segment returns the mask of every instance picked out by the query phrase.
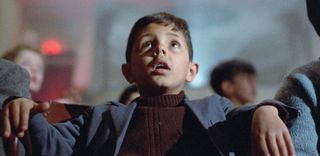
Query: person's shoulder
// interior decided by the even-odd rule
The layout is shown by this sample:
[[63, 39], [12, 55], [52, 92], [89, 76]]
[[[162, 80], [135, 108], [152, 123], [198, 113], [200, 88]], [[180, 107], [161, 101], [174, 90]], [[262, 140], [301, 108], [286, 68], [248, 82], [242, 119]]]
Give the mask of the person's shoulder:
[[13, 65], [14, 63], [8, 60], [4, 59], [1, 58], [0, 61], [0, 65], [5, 64], [9, 65]]
[[126, 108], [130, 105], [126, 105], [119, 102], [113, 101], [109, 101], [104, 103], [98, 104], [96, 105], [91, 107], [92, 110], [99, 110], [99, 112], [102, 111], [106, 111], [112, 109], [117, 109]]
[[136, 108], [136, 104], [126, 105], [122, 104], [118, 102], [113, 101], [109, 101], [102, 104], [98, 104], [91, 107], [86, 111], [85, 116], [87, 116], [93, 119], [95, 119], [100, 120], [104, 113], [105, 114], [111, 114], [112, 116], [116, 115], [115, 116], [122, 114], [125, 114], [129, 112], [134, 110]]
[[230, 102], [230, 100], [224, 97], [217, 94], [212, 95], [208, 96], [198, 99], [191, 100], [189, 100], [193, 102], [206, 103], [223, 103]]
[[28, 75], [27, 71], [18, 65], [8, 60], [2, 59], [0, 59], [0, 76], [5, 75], [3, 74], [15, 75], [21, 77], [26, 77], [27, 79]]
[[213, 107], [221, 107], [223, 109], [228, 109], [233, 106], [230, 100], [224, 97], [217, 94], [215, 94], [210, 96], [209, 96], [201, 98], [201, 99], [190, 100], [186, 100], [186, 103], [192, 105], [198, 106]]
[[318, 59], [307, 63], [298, 67], [293, 70], [290, 74], [299, 73], [308, 74], [306, 75], [315, 74], [320, 74], [320, 69], [319, 71], [320, 65], [320, 58], [318, 58]]
[[298, 87], [303, 86], [307, 88], [312, 88], [314, 84], [318, 84], [320, 75], [320, 60], [318, 59], [297, 67], [287, 74], [284, 79], [284, 84], [287, 85], [291, 85], [289, 86], [296, 88], [298, 85]]
[[18, 65], [17, 65], [14, 63], [8, 60], [2, 59], [0, 59], [0, 71], [7, 70], [5, 69], [17, 68], [18, 69], [19, 68]]
[[307, 100], [309, 104], [316, 105], [319, 94], [318, 94], [320, 90], [319, 89], [320, 79], [319, 81], [320, 73], [320, 60], [318, 59], [303, 65], [296, 68], [287, 75], [282, 83], [282, 85], [275, 95], [275, 99], [279, 100], [282, 102], [287, 103], [291, 103], [292, 101], [293, 95], [298, 96], [305, 100]]
[[212, 126], [212, 124], [216, 123], [216, 122], [225, 120], [226, 116], [227, 113], [231, 111], [232, 105], [230, 101], [224, 97], [217, 95], [212, 95], [210, 96], [204, 97], [200, 99], [192, 100], [186, 100], [185, 102], [186, 104], [193, 112], [199, 119], [202, 124], [205, 128]]
[[[292, 84], [296, 84], [304, 86], [307, 88], [314, 87], [312, 86], [319, 83], [320, 71], [320, 59], [318, 59], [298, 67], [293, 70], [286, 76], [285, 81], [290, 82], [295, 82]], [[309, 88], [308, 90], [310, 90]]]

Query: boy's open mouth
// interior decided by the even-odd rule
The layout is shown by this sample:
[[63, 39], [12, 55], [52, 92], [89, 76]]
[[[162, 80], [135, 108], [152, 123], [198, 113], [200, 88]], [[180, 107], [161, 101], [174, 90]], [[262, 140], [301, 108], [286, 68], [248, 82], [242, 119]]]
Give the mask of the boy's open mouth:
[[161, 62], [163, 61], [156, 63], [155, 68], [155, 70], [162, 69], [166, 70], [170, 70], [170, 68], [166, 62]]
[[159, 61], [155, 63], [154, 68], [153, 74], [159, 75], [163, 75], [166, 74], [170, 69], [171, 71], [171, 69], [168, 64], [164, 61]]

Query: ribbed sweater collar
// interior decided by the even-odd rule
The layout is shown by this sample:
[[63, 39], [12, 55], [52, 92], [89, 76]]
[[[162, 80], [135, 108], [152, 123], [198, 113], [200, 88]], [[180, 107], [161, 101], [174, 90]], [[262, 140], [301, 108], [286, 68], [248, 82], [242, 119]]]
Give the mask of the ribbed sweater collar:
[[162, 107], [173, 107], [178, 106], [185, 97], [185, 95], [184, 91], [182, 91], [178, 94], [172, 95], [164, 95], [156, 96], [140, 97], [139, 102], [138, 100], [139, 106]]

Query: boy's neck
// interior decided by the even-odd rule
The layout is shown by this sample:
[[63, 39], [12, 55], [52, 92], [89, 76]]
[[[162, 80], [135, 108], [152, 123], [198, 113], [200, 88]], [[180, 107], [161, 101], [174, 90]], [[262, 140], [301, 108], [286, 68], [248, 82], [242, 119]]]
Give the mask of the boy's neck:
[[182, 91], [178, 94], [161, 95], [159, 96], [150, 96], [140, 97], [140, 100], [139, 105], [142, 106], [160, 107], [171, 107], [178, 106], [185, 97], [185, 95], [184, 91]]
[[154, 90], [156, 89], [153, 89], [149, 90], [139, 90], [140, 97], [151, 97], [158, 96], [173, 95], [177, 95], [184, 91], [183, 89], [171, 90], [166, 89], [162, 89]]

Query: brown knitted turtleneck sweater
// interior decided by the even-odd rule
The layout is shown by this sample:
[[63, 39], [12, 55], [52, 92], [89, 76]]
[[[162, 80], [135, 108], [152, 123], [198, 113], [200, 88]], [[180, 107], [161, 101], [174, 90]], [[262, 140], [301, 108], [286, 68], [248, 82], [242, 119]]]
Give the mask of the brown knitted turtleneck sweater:
[[125, 138], [120, 150], [119, 155], [128, 156], [137, 156], [146, 155], [150, 156], [173, 155], [186, 155], [184, 154], [193, 155], [190, 151], [200, 154], [196, 151], [202, 151], [206, 154], [208, 153], [208, 149], [212, 148], [211, 144], [206, 134], [194, 115], [184, 106], [183, 101], [185, 95], [183, 91], [177, 95], [168, 95], [152, 97], [146, 97], [139, 99], [137, 108], [134, 113], [129, 125]]

